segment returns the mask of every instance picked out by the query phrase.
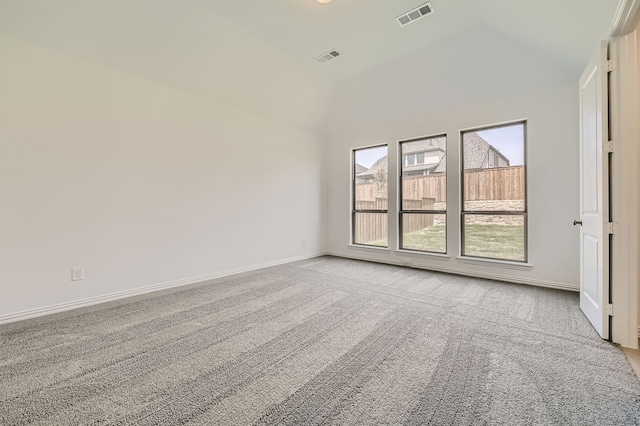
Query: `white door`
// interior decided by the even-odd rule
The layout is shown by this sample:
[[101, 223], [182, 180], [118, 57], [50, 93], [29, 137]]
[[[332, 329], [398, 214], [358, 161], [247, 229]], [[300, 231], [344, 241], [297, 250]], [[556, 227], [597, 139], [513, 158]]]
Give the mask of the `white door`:
[[580, 237], [580, 307], [599, 334], [605, 339], [609, 338], [609, 316], [606, 308], [609, 302], [609, 234], [605, 230], [605, 224], [609, 221], [608, 154], [603, 152], [603, 143], [608, 142], [608, 89], [606, 63], [607, 59], [607, 42], [601, 42], [597, 53], [592, 59], [580, 80], [580, 220], [573, 223], [581, 224]]

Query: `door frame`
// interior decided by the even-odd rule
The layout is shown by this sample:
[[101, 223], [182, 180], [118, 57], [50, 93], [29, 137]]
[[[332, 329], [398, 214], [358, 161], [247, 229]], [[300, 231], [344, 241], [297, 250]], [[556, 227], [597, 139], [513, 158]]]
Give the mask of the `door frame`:
[[640, 18], [640, 0], [621, 0], [611, 29], [610, 42], [610, 57], [614, 62], [616, 69], [609, 74], [609, 88], [610, 130], [612, 138], [616, 143], [615, 150], [611, 157], [611, 207], [613, 215], [613, 221], [619, 224], [619, 231], [612, 237], [612, 247], [611, 272], [612, 276], [611, 293], [614, 312], [611, 333], [613, 342], [625, 347], [638, 348], [638, 338], [640, 334], [640, 319], [639, 315], [640, 295], [640, 272], [638, 265], [640, 250], [640, 178], [637, 168], [640, 158], [640, 127], [636, 121], [640, 110], [640, 85], [638, 74], [640, 70], [640, 58], [637, 53], [640, 46], [640, 30], [638, 26]]

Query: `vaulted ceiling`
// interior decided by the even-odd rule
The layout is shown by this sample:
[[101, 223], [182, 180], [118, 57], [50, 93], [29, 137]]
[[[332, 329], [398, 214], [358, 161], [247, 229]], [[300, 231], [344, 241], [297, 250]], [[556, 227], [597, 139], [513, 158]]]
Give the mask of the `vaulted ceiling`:
[[228, 1], [212, 0], [207, 3], [210, 8], [300, 61], [306, 62], [330, 49], [337, 49], [342, 55], [340, 59], [317, 68], [335, 81], [390, 61], [406, 54], [435, 45], [451, 37], [480, 26], [487, 26], [523, 44], [562, 58], [578, 68], [584, 66], [599, 39], [606, 38], [617, 7], [618, 0], [597, 1], [591, 0], [430, 0], [435, 12], [405, 27], [400, 27], [395, 20], [397, 16], [427, 2], [426, 0], [336, 0], [329, 4], [319, 4], [312, 0], [286, 0], [266, 1], [262, 0]]
[[[394, 19], [427, 0], [336, 0], [326, 5], [310, 0], [114, 0], [102, 1], [72, 0], [0, 0], [0, 34], [51, 49], [181, 90], [212, 98], [230, 105], [302, 126], [315, 128], [322, 125], [333, 90], [377, 70], [392, 67], [420, 66], [425, 80], [447, 78], [441, 70], [462, 65], [468, 56], [486, 63], [506, 61], [502, 55], [521, 50], [528, 55], [513, 59], [533, 63], [541, 61], [562, 69], [562, 73], [578, 76], [599, 39], [606, 38], [618, 6], [618, 0], [539, 0], [534, 2], [521, 0], [430, 0], [436, 12], [402, 28]], [[336, 49], [342, 54], [334, 60], [320, 65], [314, 58], [329, 49]], [[478, 43], [495, 44], [496, 50], [487, 45], [478, 55]], [[443, 53], [454, 47], [455, 52]]]

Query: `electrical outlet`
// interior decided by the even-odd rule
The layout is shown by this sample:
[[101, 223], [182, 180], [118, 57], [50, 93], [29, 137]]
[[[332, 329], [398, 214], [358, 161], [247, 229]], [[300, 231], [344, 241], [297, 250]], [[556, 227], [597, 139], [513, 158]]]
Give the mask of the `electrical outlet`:
[[83, 280], [83, 268], [81, 267], [73, 267], [71, 271], [71, 280], [74, 281], [78, 281]]

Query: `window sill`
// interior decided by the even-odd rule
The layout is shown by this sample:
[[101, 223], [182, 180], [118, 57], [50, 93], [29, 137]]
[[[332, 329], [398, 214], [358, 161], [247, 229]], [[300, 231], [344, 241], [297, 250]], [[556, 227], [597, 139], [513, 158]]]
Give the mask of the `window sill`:
[[364, 245], [352, 244], [348, 244], [348, 248], [353, 248], [357, 249], [370, 250], [385, 252], [390, 252], [390, 249], [387, 247], [383, 247]]
[[533, 268], [533, 264], [529, 263], [525, 263], [502, 260], [465, 257], [460, 256], [455, 259], [461, 263], [474, 264], [479, 265], [500, 267], [509, 269], [520, 270], [530, 270]]
[[446, 254], [417, 251], [404, 249], [399, 249], [394, 251], [400, 255], [408, 255], [425, 258], [431, 258], [439, 260], [446, 261], [450, 260], [452, 258]]

